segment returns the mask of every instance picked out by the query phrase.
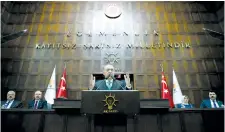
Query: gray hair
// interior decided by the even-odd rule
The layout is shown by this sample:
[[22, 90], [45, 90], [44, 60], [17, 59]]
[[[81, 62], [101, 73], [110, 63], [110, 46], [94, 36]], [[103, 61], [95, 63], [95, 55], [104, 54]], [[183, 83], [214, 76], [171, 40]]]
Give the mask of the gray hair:
[[8, 90], [8, 93], [12, 93], [16, 95], [15, 91], [10, 90], [9, 92]]
[[110, 66], [114, 67], [114, 66], [110, 64], [107, 64], [103, 66], [103, 71], [104, 71], [106, 66]]

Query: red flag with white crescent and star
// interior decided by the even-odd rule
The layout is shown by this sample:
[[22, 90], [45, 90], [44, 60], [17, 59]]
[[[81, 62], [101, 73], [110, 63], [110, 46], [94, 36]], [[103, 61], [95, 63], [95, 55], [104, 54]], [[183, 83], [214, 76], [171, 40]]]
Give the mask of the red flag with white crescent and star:
[[165, 78], [163, 71], [162, 73], [162, 78], [161, 85], [162, 83], [161, 94], [161, 98], [164, 99], [168, 99], [169, 101], [170, 107], [173, 108], [174, 106], [173, 100], [168, 86], [166, 80], [166, 76]]
[[66, 99], [67, 97], [66, 82], [66, 67], [64, 67], [63, 75], [62, 76], [60, 80], [59, 86], [58, 87], [57, 96], [55, 97], [59, 98], [63, 98]]

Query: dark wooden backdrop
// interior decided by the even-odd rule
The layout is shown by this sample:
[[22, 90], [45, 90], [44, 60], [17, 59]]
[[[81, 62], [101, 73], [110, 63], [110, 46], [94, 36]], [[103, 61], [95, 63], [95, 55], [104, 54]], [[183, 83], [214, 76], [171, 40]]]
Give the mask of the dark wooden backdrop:
[[[205, 27], [219, 32], [223, 32], [223, 26], [221, 22], [223, 14], [223, 4], [218, 6], [217, 13], [208, 9], [202, 4], [194, 2], [115, 2], [122, 10], [122, 15], [118, 19], [110, 20], [104, 16], [104, 8], [113, 3], [105, 2], [1, 2], [1, 13], [2, 17], [1, 22], [1, 34], [5, 35], [25, 29], [28, 29], [28, 33], [17, 39], [1, 45], [2, 76], [1, 80], [2, 92], [2, 99], [5, 99], [7, 91], [11, 89], [17, 91], [17, 99], [26, 101], [31, 99], [35, 90], [45, 91], [55, 64], [57, 67], [57, 86], [61, 76], [65, 61], [67, 65], [67, 86], [69, 98], [74, 99], [81, 99], [80, 91], [87, 88], [89, 84], [89, 78], [92, 73], [101, 73], [101, 67], [106, 63], [104, 59], [107, 53], [118, 53], [119, 63], [115, 65], [123, 72], [129, 72], [134, 75], [134, 88], [142, 91], [141, 98], [160, 98], [161, 74], [161, 70], [159, 64], [163, 63], [170, 89], [172, 86], [172, 66], [174, 67], [182, 92], [190, 97], [191, 101], [198, 107], [202, 99], [207, 97], [210, 89], [217, 90], [220, 99], [223, 100], [224, 72], [224, 42], [204, 32], [201, 28]], [[191, 48], [173, 48], [144, 50], [138, 49], [107, 49], [97, 50], [77, 48], [78, 49], [35, 49], [36, 43], [49, 42], [56, 43], [71, 42], [80, 44], [93, 43], [100, 43], [99, 39], [84, 37], [76, 37], [76, 31], [93, 32], [101, 32], [99, 31], [111, 32], [114, 30], [117, 32], [128, 31], [126, 32], [137, 31], [143, 33], [146, 29], [150, 31], [157, 30], [160, 34], [157, 38], [151, 34], [148, 39], [149, 43], [154, 42], [168, 42], [184, 41], [191, 43]], [[124, 43], [131, 40], [135, 40], [134, 36], [125, 37], [121, 36], [116, 38], [111, 37], [107, 38], [105, 42], [112, 43]], [[66, 35], [67, 31], [71, 31], [71, 38]]]

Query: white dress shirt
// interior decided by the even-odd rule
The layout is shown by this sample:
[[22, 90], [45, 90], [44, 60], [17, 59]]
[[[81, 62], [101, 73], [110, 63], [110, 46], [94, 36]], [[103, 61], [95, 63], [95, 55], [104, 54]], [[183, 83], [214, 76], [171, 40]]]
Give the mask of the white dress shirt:
[[109, 86], [111, 89], [113, 82], [113, 80], [106, 80], [106, 84], [108, 87], [110, 81], [110, 86]]
[[[7, 107], [7, 109], [9, 109], [14, 101], [15, 100], [12, 100]], [[5, 102], [8, 103], [8, 102], [9, 101]]]
[[[212, 109], [213, 108], [215, 108], [214, 105], [213, 100], [210, 99]], [[219, 106], [216, 100], [214, 100], [216, 105], [216, 108], [219, 108]]]

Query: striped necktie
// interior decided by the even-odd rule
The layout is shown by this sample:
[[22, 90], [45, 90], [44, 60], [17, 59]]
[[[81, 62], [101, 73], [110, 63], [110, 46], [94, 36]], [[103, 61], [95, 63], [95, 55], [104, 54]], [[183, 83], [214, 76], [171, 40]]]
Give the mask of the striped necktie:
[[216, 101], [214, 99], [213, 102], [214, 108], [217, 108]]

